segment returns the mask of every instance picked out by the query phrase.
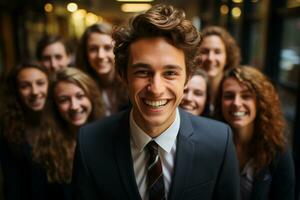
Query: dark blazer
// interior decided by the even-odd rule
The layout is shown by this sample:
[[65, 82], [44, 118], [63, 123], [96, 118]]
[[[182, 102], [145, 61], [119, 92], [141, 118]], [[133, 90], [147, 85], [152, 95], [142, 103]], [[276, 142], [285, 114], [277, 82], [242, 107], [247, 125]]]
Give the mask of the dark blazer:
[[[177, 138], [177, 147], [175, 160], [174, 173], [169, 193], [169, 200], [182, 199], [199, 199], [203, 200], [220, 199], [237, 200], [239, 197], [239, 178], [238, 163], [230, 129], [225, 124], [201, 117], [197, 117], [180, 110], [180, 129]], [[135, 179], [130, 147], [129, 118], [129, 112], [127, 111], [110, 117], [88, 125], [80, 129], [78, 136], [78, 141], [75, 156], [73, 176], [73, 187], [75, 199], [84, 199], [88, 200], [101, 199], [125, 199], [136, 200], [141, 199]]]
[[255, 177], [252, 198], [250, 199], [255, 200], [295, 200], [295, 175], [292, 155], [288, 150], [282, 154], [278, 154], [271, 164], [259, 173], [257, 177]]

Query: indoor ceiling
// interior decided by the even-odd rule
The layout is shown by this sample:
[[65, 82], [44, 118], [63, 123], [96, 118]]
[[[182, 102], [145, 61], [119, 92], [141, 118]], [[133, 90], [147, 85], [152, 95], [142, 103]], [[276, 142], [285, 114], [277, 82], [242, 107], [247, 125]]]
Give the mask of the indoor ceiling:
[[[119, 2], [115, 0], [89, 0], [89, 9], [104, 17], [104, 18], [116, 20], [119, 19], [119, 20], [123, 20], [135, 14], [136, 13], [125, 13], [121, 11], [121, 5], [128, 2]], [[170, 4], [175, 6], [186, 11], [187, 15], [194, 15], [195, 12], [197, 12], [197, 0], [152, 0], [154, 1], [150, 2], [151, 5], [163, 3], [164, 4]]]

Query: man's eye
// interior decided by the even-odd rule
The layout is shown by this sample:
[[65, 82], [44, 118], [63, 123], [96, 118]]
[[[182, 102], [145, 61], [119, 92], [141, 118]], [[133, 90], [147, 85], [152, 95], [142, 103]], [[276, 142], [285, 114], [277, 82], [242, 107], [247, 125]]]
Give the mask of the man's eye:
[[169, 77], [173, 77], [177, 75], [178, 73], [174, 71], [167, 71], [163, 74], [165, 74], [165, 76]]

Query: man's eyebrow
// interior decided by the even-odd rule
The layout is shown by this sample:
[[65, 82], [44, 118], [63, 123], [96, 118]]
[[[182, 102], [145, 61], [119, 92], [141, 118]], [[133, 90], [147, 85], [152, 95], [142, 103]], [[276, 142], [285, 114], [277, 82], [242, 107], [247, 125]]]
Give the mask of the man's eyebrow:
[[131, 64], [130, 67], [134, 68], [132, 69], [137, 68], [150, 68], [150, 65], [145, 63], [133, 63], [135, 64]]
[[[172, 70], [170, 69], [178, 70], [182, 71], [183, 69], [184, 68], [178, 65], [168, 64], [170, 65], [166, 65], [162, 67], [165, 69], [167, 69]], [[135, 68], [150, 68], [152, 67], [148, 64], [144, 63], [137, 63], [130, 65], [130, 67]]]
[[164, 66], [165, 69], [173, 69], [182, 71], [183, 69], [184, 68], [178, 65], [175, 65], [171, 64], [169, 65]]

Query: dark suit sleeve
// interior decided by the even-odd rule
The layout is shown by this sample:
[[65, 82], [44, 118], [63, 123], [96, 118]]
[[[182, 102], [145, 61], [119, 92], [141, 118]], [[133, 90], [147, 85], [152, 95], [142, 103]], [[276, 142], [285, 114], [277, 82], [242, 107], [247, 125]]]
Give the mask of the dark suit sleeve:
[[295, 199], [294, 195], [295, 191], [295, 174], [293, 160], [291, 153], [287, 150], [286, 152], [278, 157], [277, 163], [272, 171], [272, 180], [270, 194], [270, 199], [275, 200], [293, 200]]
[[231, 129], [228, 126], [227, 142], [226, 149], [223, 160], [223, 164], [220, 170], [214, 193], [214, 198], [212, 199], [219, 200], [229, 199], [232, 200], [239, 200], [240, 193], [239, 172], [239, 167], [235, 149], [233, 142]]
[[[84, 134], [82, 130], [80, 130], [78, 134], [77, 144], [75, 152], [75, 155], [73, 169], [72, 183], [73, 195], [73, 199], [80, 200], [94, 200], [99, 199], [98, 192], [95, 183], [94, 183], [91, 175], [89, 172], [87, 164], [85, 158]], [[94, 155], [97, 155], [96, 151]]]

